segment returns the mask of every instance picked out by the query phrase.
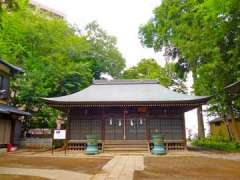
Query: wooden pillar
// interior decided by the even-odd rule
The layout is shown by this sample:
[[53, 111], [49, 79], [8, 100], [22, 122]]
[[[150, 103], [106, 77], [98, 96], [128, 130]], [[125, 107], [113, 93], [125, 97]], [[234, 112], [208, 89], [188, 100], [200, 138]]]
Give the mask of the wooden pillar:
[[70, 107], [67, 111], [67, 121], [66, 126], [67, 134], [67, 138], [66, 136], [67, 142], [71, 137], [71, 131], [70, 133], [71, 129], [71, 117], [70, 113], [71, 115], [70, 111]]
[[184, 111], [182, 115], [183, 127], [182, 126], [183, 130], [183, 134], [184, 144], [184, 149], [187, 150], [187, 145], [186, 132], [185, 118]]
[[123, 119], [124, 117], [123, 122], [124, 127], [123, 130], [124, 131], [123, 134], [124, 138], [122, 139], [126, 140], [126, 127], [127, 121], [126, 123], [127, 119], [127, 110], [128, 109], [124, 108], [123, 113]]
[[10, 143], [13, 144], [14, 144], [15, 134], [15, 129], [16, 121], [15, 117], [11, 117], [11, 124], [10, 137]]
[[101, 135], [102, 137], [101, 138], [104, 143], [105, 139], [105, 112], [103, 108], [102, 110], [102, 114], [101, 127], [101, 132], [102, 130]]
[[146, 137], [148, 142], [150, 143], [150, 121], [149, 108], [146, 114]]
[[197, 109], [197, 114], [198, 128], [198, 138], [205, 138], [204, 128], [204, 124], [202, 112], [202, 105], [200, 105]]

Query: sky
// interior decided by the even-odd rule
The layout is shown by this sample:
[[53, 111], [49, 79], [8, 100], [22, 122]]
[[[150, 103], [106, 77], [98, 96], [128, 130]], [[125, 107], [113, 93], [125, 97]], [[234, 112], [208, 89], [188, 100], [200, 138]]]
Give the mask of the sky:
[[[142, 58], [152, 58], [156, 59], [159, 64], [163, 65], [165, 64], [163, 53], [155, 53], [153, 49], [145, 48], [141, 45], [138, 35], [139, 26], [146, 23], [153, 15], [153, 9], [161, 4], [161, 0], [35, 0], [35, 1], [58, 11], [64, 14], [66, 19], [69, 23], [77, 25], [80, 29], [87, 25], [90, 22], [96, 20], [99, 24], [99, 25], [111, 35], [117, 37], [117, 46], [125, 59], [126, 59], [126, 66], [130, 67], [137, 64]], [[197, 131], [197, 121], [196, 110], [185, 113], [186, 125], [187, 129], [191, 128], [195, 134]], [[192, 80], [191, 75], [189, 75], [187, 85], [191, 91]], [[204, 124], [207, 126], [207, 123]]]
[[57, 10], [65, 14], [66, 18], [70, 23], [75, 24], [82, 28], [87, 24], [92, 21], [96, 20], [100, 25], [104, 29], [110, 34], [116, 36], [118, 40], [117, 46], [125, 59], [127, 67], [135, 65], [140, 59], [152, 57], [156, 59], [160, 64], [164, 64], [164, 58], [161, 53], [156, 53], [151, 49], [147, 48], [143, 48], [138, 37], [138, 30], [140, 25], [146, 23], [152, 16], [152, 12], [154, 8], [160, 4], [160, 0], [34, 0], [40, 3]]

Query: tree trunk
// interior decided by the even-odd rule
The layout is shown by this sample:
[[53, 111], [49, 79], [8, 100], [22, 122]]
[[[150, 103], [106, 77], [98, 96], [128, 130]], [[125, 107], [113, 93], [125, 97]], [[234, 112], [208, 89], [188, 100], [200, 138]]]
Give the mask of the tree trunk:
[[231, 141], [233, 136], [232, 137], [232, 133], [229, 126], [229, 122], [224, 115], [223, 120], [225, 122], [225, 126], [226, 126], [229, 138], [230, 142]]
[[203, 117], [202, 112], [202, 106], [199, 106], [197, 109], [198, 124], [198, 138], [205, 138], [204, 125]]

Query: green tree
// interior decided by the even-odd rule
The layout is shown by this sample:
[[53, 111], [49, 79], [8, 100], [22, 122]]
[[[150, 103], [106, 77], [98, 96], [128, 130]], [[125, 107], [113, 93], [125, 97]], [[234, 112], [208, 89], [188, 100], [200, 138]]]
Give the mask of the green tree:
[[114, 77], [114, 78], [118, 78], [119, 77], [121, 72], [125, 66], [125, 59], [124, 59], [119, 51], [116, 46], [117, 42], [117, 41], [116, 37], [110, 35], [99, 26], [96, 21], [94, 21], [90, 23], [85, 27], [84, 34], [85, 34], [87, 39], [91, 42], [92, 46], [92, 50], [93, 52], [91, 57], [92, 61], [92, 65], [95, 73], [94, 76], [96, 79], [100, 78], [101, 74], [104, 73], [108, 74]]
[[[65, 21], [59, 18], [51, 17], [46, 13], [35, 11], [27, 7], [17, 11], [5, 12], [1, 14], [2, 21], [0, 23], [2, 28], [0, 30], [0, 54], [2, 59], [6, 60], [15, 65], [22, 67], [25, 71], [24, 75], [20, 75], [13, 80], [11, 85], [12, 95], [12, 99], [11, 103], [23, 108], [27, 111], [32, 112], [33, 116], [29, 126], [36, 127], [45, 127], [54, 125], [55, 118], [58, 112], [53, 109], [48, 107], [41, 99], [41, 97], [49, 97], [65, 95], [81, 90], [91, 84], [93, 78], [100, 78], [101, 73], [107, 73], [113, 76], [118, 76], [124, 67], [124, 59], [117, 59], [119, 52], [115, 47], [106, 51], [105, 48], [107, 44], [96, 50], [94, 40], [96, 38], [102, 38], [101, 36], [90, 39], [88, 36], [79, 34], [79, 29], [71, 26]], [[102, 60], [105, 59], [105, 56], [109, 58], [103, 64]], [[106, 32], [104, 38], [109, 38]], [[99, 54], [103, 54], [102, 58]], [[116, 53], [109, 53], [113, 51]]]
[[[217, 112], [217, 114], [224, 118], [228, 114], [234, 114], [240, 108], [235, 107], [237, 103], [229, 102], [229, 97], [224, 89], [225, 86], [232, 83], [240, 78], [239, 40], [240, 38], [240, 1], [236, 0], [231, 0], [227, 1], [221, 0], [204, 0], [206, 1], [192, 0], [185, 1], [179, 0], [163, 0], [161, 5], [154, 10], [154, 16], [149, 22], [142, 26], [141, 26], [139, 31], [142, 43], [146, 46], [153, 48], [157, 51], [165, 50], [166, 55], [170, 56], [174, 60], [176, 60], [181, 74], [187, 73], [192, 70], [194, 82], [194, 90], [196, 95], [214, 95], [211, 109], [213, 113]], [[239, 102], [239, 99], [234, 100]]]
[[175, 70], [175, 65], [174, 63], [170, 63], [165, 66], [166, 67], [162, 67], [153, 59], [142, 59], [137, 65], [125, 70], [122, 75], [123, 80], [124, 79], [158, 79], [161, 85], [172, 88], [173, 90], [184, 93], [186, 90], [186, 86], [185, 86], [183, 81], [179, 78]]

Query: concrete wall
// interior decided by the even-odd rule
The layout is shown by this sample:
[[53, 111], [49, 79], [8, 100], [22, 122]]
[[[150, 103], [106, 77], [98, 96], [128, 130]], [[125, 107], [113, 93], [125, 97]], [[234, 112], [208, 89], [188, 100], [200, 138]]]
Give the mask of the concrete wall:
[[20, 139], [19, 144], [21, 149], [22, 148], [36, 148], [36, 149], [38, 148], [47, 149], [51, 148], [52, 144], [52, 138], [27, 138], [23, 139]]

